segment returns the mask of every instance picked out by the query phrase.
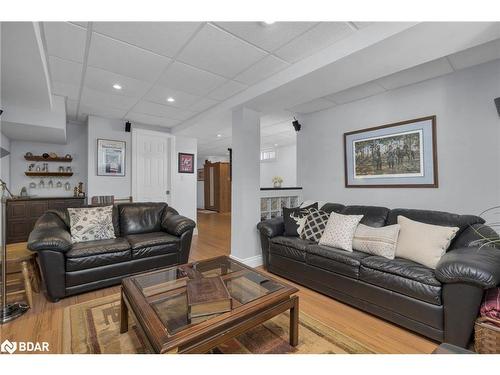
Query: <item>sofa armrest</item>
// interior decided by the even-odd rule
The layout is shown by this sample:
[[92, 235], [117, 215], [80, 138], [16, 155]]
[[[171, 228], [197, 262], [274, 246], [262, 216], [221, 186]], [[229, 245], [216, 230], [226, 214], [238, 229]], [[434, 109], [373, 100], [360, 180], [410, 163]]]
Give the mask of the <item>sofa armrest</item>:
[[284, 222], [283, 217], [276, 217], [271, 219], [259, 222], [257, 225], [257, 229], [259, 230], [261, 234], [267, 236], [265, 237], [272, 238], [281, 235], [283, 235], [284, 231]]
[[48, 250], [57, 251], [65, 253], [72, 247], [71, 235], [68, 231], [66, 226], [59, 216], [52, 212], [46, 212], [38, 219], [32, 231], [29, 236], [27, 248], [33, 251], [41, 251]]
[[165, 215], [162, 222], [162, 226], [165, 231], [170, 234], [179, 237], [184, 233], [188, 231], [192, 230], [196, 227], [196, 223], [192, 220], [188, 218], [178, 214], [168, 214], [170, 215]]
[[438, 280], [443, 283], [466, 283], [475, 285], [483, 289], [487, 289], [495, 287], [500, 284], [500, 250], [492, 247], [470, 247], [452, 250], [445, 254], [438, 263], [435, 271], [435, 275]]

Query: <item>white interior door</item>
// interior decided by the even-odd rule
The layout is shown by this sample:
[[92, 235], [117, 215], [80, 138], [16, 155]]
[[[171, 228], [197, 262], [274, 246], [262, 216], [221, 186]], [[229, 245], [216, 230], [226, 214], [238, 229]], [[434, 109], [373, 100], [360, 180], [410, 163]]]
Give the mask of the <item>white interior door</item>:
[[140, 129], [133, 129], [132, 138], [132, 194], [135, 202], [165, 202], [170, 205], [173, 198], [172, 184], [175, 158], [174, 136], [166, 133]]

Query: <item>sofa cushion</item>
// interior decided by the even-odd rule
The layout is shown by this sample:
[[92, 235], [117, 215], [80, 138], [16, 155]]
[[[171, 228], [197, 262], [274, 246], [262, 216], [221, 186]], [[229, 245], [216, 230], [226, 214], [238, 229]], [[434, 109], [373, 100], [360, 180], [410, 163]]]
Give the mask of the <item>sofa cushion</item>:
[[92, 241], [85, 242], [74, 244], [70, 250], [65, 254], [66, 258], [66, 271], [74, 271], [97, 267], [131, 260], [131, 254], [130, 245], [125, 238], [116, 238], [116, 239]]
[[176, 245], [180, 243], [180, 238], [176, 237], [164, 232], [154, 232], [148, 233], [131, 235], [125, 236], [130, 245], [133, 250], [142, 248], [147, 247], [168, 244], [174, 244]]
[[163, 203], [128, 203], [119, 205], [120, 221], [120, 231], [122, 236], [145, 233], [157, 232], [161, 232], [162, 213], [167, 204]]
[[341, 213], [344, 215], [364, 215], [360, 222], [365, 225], [373, 227], [381, 227], [386, 225], [386, 221], [390, 211], [387, 207], [370, 206], [353, 205], [349, 206], [346, 206]]
[[370, 256], [361, 260], [360, 275], [360, 280], [387, 289], [436, 305], [442, 305], [441, 294], [441, 284], [435, 277], [433, 270], [410, 260], [400, 258], [396, 258], [391, 260], [380, 256]]
[[331, 247], [314, 244], [306, 247], [306, 263], [325, 269], [329, 271], [356, 278], [359, 276], [359, 269], [361, 260], [371, 255], [357, 251], [349, 252]]
[[314, 243], [312, 241], [304, 240], [297, 237], [292, 237], [278, 236], [270, 239], [270, 253], [293, 259], [305, 262], [305, 253], [307, 246], [308, 246]]
[[341, 213], [345, 208], [345, 206], [341, 204], [335, 203], [327, 203], [320, 207], [318, 208], [328, 213], [336, 212], [337, 213]]

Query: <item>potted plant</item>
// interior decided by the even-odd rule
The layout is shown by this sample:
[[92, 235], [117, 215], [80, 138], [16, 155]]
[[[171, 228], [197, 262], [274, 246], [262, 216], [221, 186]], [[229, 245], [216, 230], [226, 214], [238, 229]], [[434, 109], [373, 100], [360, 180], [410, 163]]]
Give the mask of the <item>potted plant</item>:
[[274, 176], [272, 180], [274, 188], [281, 188], [281, 184], [283, 183], [283, 178], [279, 176]]

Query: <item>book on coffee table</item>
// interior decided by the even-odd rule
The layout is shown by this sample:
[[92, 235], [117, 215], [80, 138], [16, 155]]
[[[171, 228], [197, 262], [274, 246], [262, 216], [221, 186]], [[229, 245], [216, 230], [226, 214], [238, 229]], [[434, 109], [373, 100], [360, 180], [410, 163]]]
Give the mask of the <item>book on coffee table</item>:
[[210, 277], [208, 278], [201, 278], [191, 279], [187, 281], [188, 318], [191, 319], [203, 316], [218, 314], [232, 310], [232, 300], [225, 284], [220, 277]]

